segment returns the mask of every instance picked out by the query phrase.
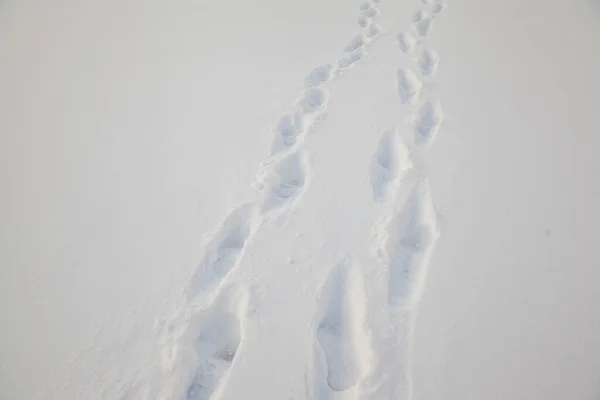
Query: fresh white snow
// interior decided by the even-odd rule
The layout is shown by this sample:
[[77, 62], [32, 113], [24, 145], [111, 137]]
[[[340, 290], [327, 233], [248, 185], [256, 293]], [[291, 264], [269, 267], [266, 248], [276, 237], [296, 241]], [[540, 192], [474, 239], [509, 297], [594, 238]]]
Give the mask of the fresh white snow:
[[0, 244], [0, 399], [238, 400], [245, 399], [371, 400], [470, 399], [597, 399], [600, 394], [600, 258], [597, 250], [600, 195], [597, 119], [600, 61], [600, 1], [428, 0], [203, 2], [173, 1], [40, 2], [7, 0], [0, 5], [0, 88], [0, 168], [2, 233]]

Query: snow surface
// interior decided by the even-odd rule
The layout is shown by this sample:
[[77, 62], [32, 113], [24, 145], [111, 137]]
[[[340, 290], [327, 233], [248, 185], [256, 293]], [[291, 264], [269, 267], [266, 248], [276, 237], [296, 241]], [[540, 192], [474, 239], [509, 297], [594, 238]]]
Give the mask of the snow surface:
[[145, 2], [134, 0], [34, 2], [8, 0], [0, 3], [0, 88], [0, 167], [2, 234], [0, 242], [0, 399], [185, 399], [189, 400], [262, 399], [368, 400], [385, 399], [597, 399], [600, 394], [600, 258], [597, 250], [600, 195], [597, 112], [600, 89], [600, 2], [593, 0], [515, 1], [436, 0], [376, 1]]

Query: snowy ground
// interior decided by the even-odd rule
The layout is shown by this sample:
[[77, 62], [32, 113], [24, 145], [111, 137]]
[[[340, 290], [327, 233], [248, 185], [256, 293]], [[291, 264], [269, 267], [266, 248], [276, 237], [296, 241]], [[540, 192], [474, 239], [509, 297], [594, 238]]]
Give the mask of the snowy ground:
[[2, 236], [0, 242], [0, 399], [185, 399], [189, 400], [286, 399], [336, 400], [415, 399], [599, 399], [600, 386], [600, 256], [597, 251], [600, 195], [597, 125], [600, 60], [600, 1], [517, 1], [433, 0], [324, 2], [304, 1], [209, 3], [182, 1], [33, 2], [0, 2], [1, 98], [0, 128]]

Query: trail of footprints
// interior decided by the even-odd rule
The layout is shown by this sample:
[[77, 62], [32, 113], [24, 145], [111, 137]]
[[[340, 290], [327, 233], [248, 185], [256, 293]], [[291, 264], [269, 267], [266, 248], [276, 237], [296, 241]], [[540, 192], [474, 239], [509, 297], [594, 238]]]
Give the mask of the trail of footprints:
[[[395, 36], [400, 50], [407, 55], [417, 68], [418, 73], [410, 67], [399, 68], [397, 74], [397, 87], [401, 104], [409, 106], [418, 104], [409, 125], [410, 137], [404, 137], [394, 133], [391, 140], [389, 131], [382, 134], [382, 138], [373, 158], [373, 165], [380, 165], [379, 169], [372, 169], [371, 176], [375, 200], [402, 203], [401, 207], [393, 211], [377, 229], [384, 229], [386, 234], [376, 235], [379, 240], [376, 245], [380, 258], [389, 266], [390, 274], [388, 295], [390, 304], [405, 303], [415, 294], [409, 289], [415, 289], [419, 286], [416, 278], [424, 267], [428, 254], [436, 241], [437, 231], [434, 212], [427, 181], [420, 173], [412, 173], [413, 179], [406, 179], [403, 186], [408, 189], [401, 195], [398, 184], [392, 186], [388, 183], [397, 181], [414, 167], [409, 156], [414, 148], [431, 145], [443, 120], [443, 112], [439, 99], [431, 95], [423, 96], [423, 80], [432, 77], [437, 70], [440, 60], [438, 53], [426, 45], [426, 37], [431, 31], [435, 18], [446, 6], [438, 0], [423, 0], [424, 7], [416, 12], [412, 18], [412, 32], [402, 32]], [[394, 162], [381, 162], [382, 157], [384, 161], [390, 159]], [[391, 186], [394, 190], [382, 190]]]
[[[318, 66], [304, 79], [305, 90], [291, 110], [277, 122], [270, 159], [265, 162], [257, 179], [260, 195], [256, 201], [238, 207], [226, 217], [205, 248], [204, 255], [187, 288], [188, 301], [192, 303], [199, 297], [210, 299], [209, 305], [192, 312], [188, 323], [178, 339], [180, 347], [194, 349], [195, 373], [189, 378], [184, 397], [190, 400], [209, 400], [220, 390], [243, 342], [243, 323], [247, 301], [240, 292], [223, 289], [225, 279], [243, 258], [245, 249], [265, 218], [291, 208], [300, 199], [310, 180], [310, 161], [302, 146], [305, 137], [324, 116], [329, 99], [325, 84], [343, 73], [363, 58], [368, 47], [379, 35], [380, 29], [373, 21], [379, 12], [375, 1], [362, 3], [357, 22], [363, 31], [349, 41], [337, 63]], [[323, 288], [320, 303], [322, 308], [315, 330], [315, 356], [318, 366], [315, 399], [320, 400], [330, 399], [335, 393], [353, 390], [366, 374], [374, 354], [363, 320], [367, 303], [361, 278], [353, 260], [348, 258], [335, 267]], [[427, 184], [424, 180], [414, 185], [399, 211], [385, 219], [377, 245], [379, 257], [389, 266], [388, 302], [390, 306], [406, 303], [413, 286], [418, 286], [424, 275], [423, 270], [437, 237], [435, 218]], [[413, 16], [413, 32], [400, 33], [396, 37], [400, 51], [414, 58], [419, 74], [410, 68], [399, 68], [397, 75], [398, 94], [402, 104], [413, 105], [421, 102], [415, 116], [412, 128], [414, 145], [426, 145], [432, 142], [444, 116], [437, 99], [421, 100], [423, 77], [434, 75], [439, 64], [439, 55], [434, 51], [423, 47], [424, 38], [430, 33], [435, 17], [444, 7], [441, 3], [425, 0], [424, 4], [430, 6], [430, 11], [421, 10]], [[374, 200], [388, 203], [395, 199], [413, 165], [410, 159], [410, 148], [394, 128], [383, 133], [372, 160], [370, 174]]]
[[365, 376], [367, 367], [371, 364], [373, 356], [373, 349], [363, 321], [366, 314], [366, 297], [361, 277], [352, 258], [348, 257], [334, 267], [327, 281], [322, 289], [319, 301], [321, 309], [316, 327], [315, 354], [317, 362], [317, 380], [315, 400], [326, 400], [332, 398], [335, 393], [355, 390], [361, 378]]
[[204, 255], [188, 286], [188, 300], [204, 293], [212, 293], [243, 257], [245, 246], [260, 226], [264, 218], [276, 212], [282, 212], [295, 204], [305, 190], [310, 180], [310, 168], [308, 156], [301, 146], [307, 134], [322, 119], [330, 96], [324, 86], [361, 58], [365, 50], [379, 34], [379, 29], [373, 20], [378, 13], [375, 1], [362, 3], [359, 12], [359, 25], [363, 28], [361, 33], [353, 38], [345, 47], [343, 55], [337, 64], [325, 64], [317, 67], [309, 73], [304, 82], [305, 90], [294, 105], [291, 112], [280, 118], [275, 127], [275, 136], [271, 151], [271, 158], [262, 163], [262, 168], [257, 177], [257, 185], [260, 190], [260, 195], [257, 201], [241, 206], [231, 212], [223, 221], [211, 240], [205, 248]]
[[[294, 206], [306, 189], [310, 180], [310, 161], [302, 146], [305, 137], [324, 117], [330, 95], [323, 85], [338, 77], [363, 58], [368, 48], [380, 34], [380, 29], [374, 21], [379, 12], [374, 0], [363, 3], [359, 8], [358, 24], [362, 31], [343, 48], [343, 55], [336, 63], [320, 65], [309, 73], [304, 82], [304, 91], [290, 111], [279, 120], [274, 127], [275, 135], [271, 149], [271, 157], [263, 163], [257, 178], [259, 193], [257, 200], [236, 208], [225, 218], [205, 247], [203, 256], [186, 289], [186, 297], [192, 311], [185, 329], [177, 338], [175, 347], [181, 349], [194, 348], [195, 373], [189, 377], [185, 392], [180, 396], [190, 400], [208, 400], [218, 393], [227, 377], [229, 369], [234, 365], [239, 348], [243, 343], [243, 309], [248, 305], [235, 291], [224, 289], [227, 276], [240, 264], [248, 244], [266, 218], [276, 217]], [[356, 342], [365, 338], [355, 321], [351, 321], [348, 310], [350, 293], [341, 281], [330, 283], [328, 306], [323, 312], [323, 318], [317, 332], [318, 343], [323, 352], [327, 371], [327, 384], [330, 391], [340, 391], [354, 385], [366, 354]], [[397, 158], [395, 154], [382, 154], [383, 169], [393, 170]], [[170, 363], [182, 362], [187, 352], [176, 352]], [[346, 282], [347, 272], [340, 266], [336, 276]]]
[[185, 398], [189, 400], [208, 400], [223, 388], [228, 372], [235, 363], [237, 354], [243, 343], [242, 329], [244, 325], [248, 306], [248, 294], [242, 290], [229, 288], [219, 293], [216, 299], [207, 307], [193, 312], [185, 328], [179, 333], [177, 338], [178, 350], [181, 354], [181, 359], [185, 359], [190, 350], [195, 353], [192, 362], [184, 363], [184, 365], [194, 365], [193, 373], [189, 374], [190, 369], [186, 367], [189, 382], [186, 386], [184, 395], [172, 394], [167, 398]]
[[[373, 157], [370, 174], [374, 200], [387, 204], [380, 220], [374, 225], [373, 246], [375, 255], [388, 271], [387, 303], [389, 307], [388, 358], [392, 367], [389, 392], [393, 397], [408, 398], [412, 397], [412, 386], [409, 367], [410, 333], [413, 329], [410, 316], [420, 297], [427, 266], [439, 234], [435, 212], [428, 183], [422, 171], [412, 171], [417, 168], [411, 160], [412, 151], [429, 146], [433, 141], [443, 120], [443, 111], [439, 100], [423, 89], [436, 72], [440, 62], [439, 54], [427, 45], [427, 37], [432, 31], [436, 17], [445, 7], [439, 0], [423, 0], [423, 7], [412, 16], [412, 27], [410, 31], [397, 33], [396, 39], [399, 50], [408, 57], [409, 65], [398, 68], [396, 80], [398, 96], [401, 104], [414, 112], [407, 126], [384, 132]], [[407, 130], [410, 135], [400, 135]]]

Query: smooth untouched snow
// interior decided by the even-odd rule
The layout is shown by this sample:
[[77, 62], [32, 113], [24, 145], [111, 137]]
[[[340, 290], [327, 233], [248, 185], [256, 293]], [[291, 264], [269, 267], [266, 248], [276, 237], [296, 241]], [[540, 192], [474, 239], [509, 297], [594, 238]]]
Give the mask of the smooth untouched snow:
[[335, 2], [203, 3], [176, 2], [149, 4], [134, 0], [85, 4], [64, 0], [52, 5], [11, 1], [0, 4], [0, 45], [6, 60], [2, 67], [1, 163], [3, 229], [0, 244], [0, 399], [226, 400], [251, 399], [371, 400], [390, 399], [597, 399], [600, 394], [600, 276], [595, 227], [600, 225], [600, 190], [595, 96], [600, 90], [600, 57], [593, 50], [600, 37], [598, 2], [433, 0]]

